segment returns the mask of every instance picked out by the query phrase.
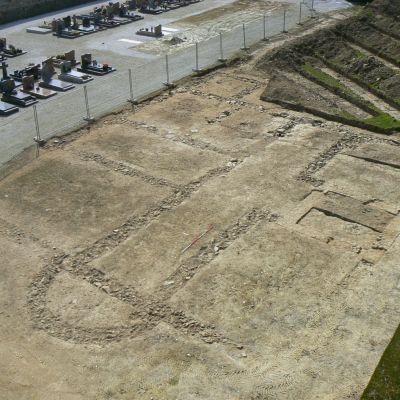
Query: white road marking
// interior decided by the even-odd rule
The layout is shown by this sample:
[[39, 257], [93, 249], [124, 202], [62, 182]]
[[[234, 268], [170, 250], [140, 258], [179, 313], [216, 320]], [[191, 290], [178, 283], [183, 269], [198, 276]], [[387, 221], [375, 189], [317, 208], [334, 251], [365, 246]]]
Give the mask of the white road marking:
[[120, 39], [117, 41], [124, 42], [132, 44], [140, 44], [143, 42], [139, 41], [130, 39]]

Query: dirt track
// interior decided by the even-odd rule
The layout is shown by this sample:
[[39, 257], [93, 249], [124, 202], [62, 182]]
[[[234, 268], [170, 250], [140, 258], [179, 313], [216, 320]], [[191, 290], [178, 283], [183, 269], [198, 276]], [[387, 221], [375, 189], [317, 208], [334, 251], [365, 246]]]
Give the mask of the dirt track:
[[399, 137], [374, 134], [285, 109], [259, 99], [270, 77], [254, 67], [269, 47], [255, 51], [253, 59], [192, 80], [132, 110], [126, 109], [67, 137], [50, 141], [38, 159], [0, 181], [0, 253], [2, 261], [2, 280], [0, 286], [0, 373], [0, 397], [8, 400], [189, 399], [358, 399], [398, 324], [400, 233], [399, 215], [400, 181]]

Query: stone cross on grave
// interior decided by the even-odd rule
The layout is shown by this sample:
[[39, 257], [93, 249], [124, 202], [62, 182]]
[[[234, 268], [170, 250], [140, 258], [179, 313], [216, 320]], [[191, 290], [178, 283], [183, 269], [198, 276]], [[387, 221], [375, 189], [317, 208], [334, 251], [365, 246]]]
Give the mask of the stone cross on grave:
[[7, 70], [8, 64], [5, 64], [7, 63], [3, 61], [1, 64], [3, 78], [1, 79], [5, 80], [9, 79], [8, 73]]

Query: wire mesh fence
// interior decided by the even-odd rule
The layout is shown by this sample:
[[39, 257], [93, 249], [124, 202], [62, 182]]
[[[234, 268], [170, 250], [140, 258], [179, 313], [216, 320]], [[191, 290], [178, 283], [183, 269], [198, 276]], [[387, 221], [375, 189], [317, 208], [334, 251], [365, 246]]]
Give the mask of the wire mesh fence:
[[2, 140], [0, 154], [0, 166], [26, 148], [33, 144], [37, 124], [41, 139], [46, 140], [50, 138], [84, 126], [89, 122], [106, 114], [129, 101], [137, 100], [172, 83], [197, 71], [204, 69], [233, 56], [241, 50], [246, 50], [251, 46], [262, 40], [267, 40], [300, 24], [316, 14], [313, 0], [304, 0], [296, 7], [262, 15], [257, 18], [237, 26], [229, 31], [219, 32], [207, 40], [202, 41], [176, 51], [172, 51], [168, 54], [163, 54], [140, 66], [127, 66], [126, 70], [122, 70], [90, 82], [84, 86], [78, 85], [72, 90], [64, 93], [60, 93], [53, 99], [40, 102], [35, 109], [35, 114], [31, 108], [23, 109], [18, 113], [0, 122], [0, 140]]

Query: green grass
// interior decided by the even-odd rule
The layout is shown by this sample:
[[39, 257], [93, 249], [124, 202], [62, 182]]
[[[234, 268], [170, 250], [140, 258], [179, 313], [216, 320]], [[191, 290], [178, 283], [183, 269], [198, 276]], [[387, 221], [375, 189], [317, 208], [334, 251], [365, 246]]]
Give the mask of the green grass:
[[307, 63], [302, 66], [303, 70], [311, 75], [315, 78], [325, 83], [330, 86], [344, 91], [348, 91], [348, 88], [336, 79], [330, 75], [324, 72], [318, 68], [316, 68], [309, 63]]
[[362, 101], [372, 109], [379, 113], [379, 115], [365, 119], [360, 119], [346, 111], [341, 111], [338, 115], [350, 120], [358, 120], [373, 126], [385, 129], [400, 129], [400, 122], [391, 116], [383, 112], [373, 104], [361, 98], [349, 88], [330, 75], [308, 63], [306, 63], [301, 67], [304, 71], [312, 76], [319, 81], [324, 83], [334, 89], [337, 89], [358, 100]]
[[351, 120], [358, 120], [358, 118], [352, 114], [346, 111], [343, 110], [339, 112], [338, 115], [344, 118]]
[[361, 398], [361, 400], [400, 400], [400, 325], [390, 343], [386, 349], [370, 381]]
[[388, 129], [400, 128], [400, 121], [385, 113], [381, 113], [380, 115], [370, 118], [364, 120], [364, 122], [381, 128]]
[[349, 120], [361, 121], [361, 122], [384, 129], [400, 129], [400, 121], [387, 114], [382, 112], [377, 116], [372, 117], [365, 119], [361, 119], [346, 111], [339, 111], [338, 115]]
[[368, 104], [368, 107], [375, 108], [371, 103], [367, 102], [360, 97], [349, 88], [338, 80], [332, 76], [315, 67], [308, 63], [307, 63], [302, 66], [303, 70], [311, 75], [316, 79], [324, 83], [334, 89], [337, 89], [355, 99], [360, 100]]
[[353, 49], [355, 48], [351, 49], [353, 50], [355, 54], [358, 59], [363, 59], [369, 57], [366, 54], [357, 49]]

